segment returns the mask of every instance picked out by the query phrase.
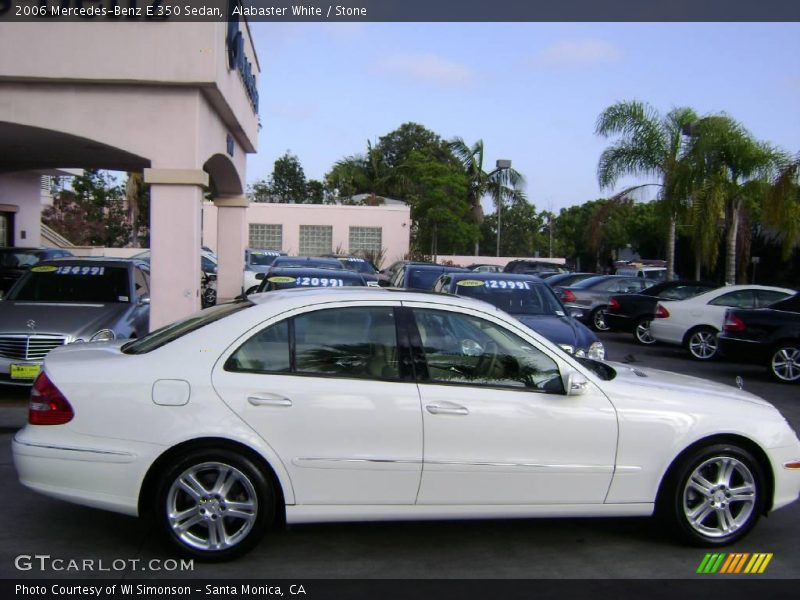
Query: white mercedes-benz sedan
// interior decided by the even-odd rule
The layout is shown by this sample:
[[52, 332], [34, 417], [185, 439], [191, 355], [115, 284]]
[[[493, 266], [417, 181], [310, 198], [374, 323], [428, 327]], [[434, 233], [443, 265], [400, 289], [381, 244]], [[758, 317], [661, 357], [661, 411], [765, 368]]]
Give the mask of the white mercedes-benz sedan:
[[573, 357], [505, 313], [480, 301], [432, 294], [364, 288], [319, 288], [272, 292], [213, 307], [133, 341], [62, 346], [49, 354], [31, 395], [29, 424], [14, 436], [13, 455], [21, 482], [32, 489], [65, 500], [132, 515], [152, 512], [168, 538], [184, 553], [210, 561], [231, 558], [252, 548], [273, 521], [302, 522], [408, 519], [664, 515], [686, 541], [712, 546], [730, 543], [748, 533], [761, 515], [795, 501], [800, 493], [800, 441], [780, 413], [770, 404], [742, 390], [690, 377]]

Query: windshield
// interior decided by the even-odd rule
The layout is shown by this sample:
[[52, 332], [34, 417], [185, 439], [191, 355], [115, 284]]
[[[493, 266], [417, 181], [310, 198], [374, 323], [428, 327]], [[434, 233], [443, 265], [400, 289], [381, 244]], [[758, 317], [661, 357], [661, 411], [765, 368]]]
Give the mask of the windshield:
[[606, 276], [601, 275], [587, 278], [580, 281], [567, 287], [578, 288], [590, 288], [594, 286], [607, 279]]
[[454, 293], [485, 301], [510, 314], [565, 316], [563, 308], [550, 288], [545, 284], [526, 281], [496, 279], [478, 280], [462, 279], [455, 282]]
[[292, 267], [293, 268], [319, 268], [341, 270], [345, 269], [337, 259], [330, 259], [318, 258], [320, 259], [301, 257], [277, 257], [272, 264], [276, 268]]
[[340, 258], [339, 261], [341, 262], [345, 269], [361, 273], [374, 274], [378, 271], [367, 261], [360, 258]]
[[143, 337], [127, 343], [120, 348], [124, 354], [141, 354], [146, 353], [165, 345], [187, 334], [197, 330], [209, 324], [254, 305], [252, 302], [246, 300], [219, 304], [196, 313], [182, 320], [177, 321], [154, 331]]
[[14, 301], [69, 302], [102, 303], [131, 302], [131, 297], [128, 272], [127, 268], [119, 267], [88, 265], [42, 265], [31, 268], [10, 291], [7, 300]]
[[278, 254], [272, 254], [256, 252], [251, 251], [249, 261], [251, 265], [264, 266], [268, 266], [272, 265], [276, 258], [277, 258]]

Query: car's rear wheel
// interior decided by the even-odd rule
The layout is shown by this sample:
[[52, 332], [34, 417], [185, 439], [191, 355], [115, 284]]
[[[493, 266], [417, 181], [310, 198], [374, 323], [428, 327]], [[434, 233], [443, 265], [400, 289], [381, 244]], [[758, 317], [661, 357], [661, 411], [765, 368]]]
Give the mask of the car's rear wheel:
[[201, 449], [187, 454], [168, 468], [161, 477], [156, 496], [156, 514], [168, 538], [183, 554], [204, 560], [215, 561], [232, 559], [249, 551], [259, 540], [274, 518], [275, 510], [275, 495], [269, 480], [252, 461], [232, 451], [220, 449]]
[[676, 526], [677, 533], [686, 541], [697, 545], [720, 546], [734, 542], [748, 533], [754, 526], [763, 510], [765, 489], [763, 472], [758, 462], [747, 450], [732, 444], [716, 444], [697, 449], [680, 462], [668, 480], [661, 499], [663, 511]]
[[597, 331], [608, 331], [609, 327], [605, 321], [605, 307], [601, 306], [593, 310], [591, 314], [591, 319], [590, 321], [593, 329]]
[[789, 343], [778, 346], [771, 355], [768, 367], [771, 375], [778, 381], [784, 383], [793, 383], [800, 382], [800, 344], [793, 344]]
[[638, 320], [634, 329], [634, 339], [636, 343], [644, 345], [652, 345], [657, 341], [652, 336], [650, 329], [651, 320], [647, 318], [643, 318]]
[[693, 358], [697, 360], [711, 360], [716, 356], [718, 344], [717, 339], [717, 331], [709, 327], [699, 327], [690, 332], [687, 336], [685, 344], [687, 349]]

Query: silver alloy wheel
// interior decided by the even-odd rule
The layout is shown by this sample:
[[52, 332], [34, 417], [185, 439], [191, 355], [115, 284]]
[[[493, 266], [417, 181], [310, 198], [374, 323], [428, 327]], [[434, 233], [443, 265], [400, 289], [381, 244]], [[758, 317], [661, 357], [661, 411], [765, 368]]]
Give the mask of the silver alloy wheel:
[[640, 320], [637, 324], [634, 333], [636, 339], [640, 344], [647, 345], [653, 344], [656, 340], [652, 336], [650, 329], [650, 320]]
[[800, 381], [800, 350], [796, 347], [789, 346], [778, 349], [773, 355], [770, 362], [770, 368], [775, 377], [782, 381], [789, 382]]
[[189, 467], [174, 480], [167, 493], [167, 520], [174, 534], [186, 545], [199, 550], [216, 551], [232, 548], [245, 538], [252, 529], [258, 516], [258, 498], [254, 485], [244, 473], [233, 466], [220, 462], [205, 462]]
[[721, 455], [710, 458], [703, 462], [690, 474], [682, 493], [683, 513], [687, 522], [692, 529], [704, 537], [717, 539], [730, 536], [746, 525], [754, 515], [758, 493], [754, 475], [745, 463], [734, 457]]
[[605, 311], [601, 308], [597, 308], [592, 314], [592, 322], [595, 329], [599, 331], [607, 331], [609, 328], [604, 319]]
[[710, 359], [716, 354], [717, 348], [717, 340], [716, 333], [707, 329], [700, 329], [691, 335], [688, 342], [688, 347], [691, 354], [696, 358], [702, 360], [706, 360]]

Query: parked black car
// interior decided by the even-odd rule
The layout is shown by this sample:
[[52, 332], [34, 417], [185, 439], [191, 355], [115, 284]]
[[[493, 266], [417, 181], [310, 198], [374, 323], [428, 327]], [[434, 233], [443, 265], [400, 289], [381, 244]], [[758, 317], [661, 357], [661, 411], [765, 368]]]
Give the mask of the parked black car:
[[73, 256], [71, 252], [57, 248], [0, 247], [0, 290], [5, 294], [21, 276], [29, 270], [31, 266], [48, 259]]
[[553, 272], [551, 271], [567, 272], [567, 269], [551, 262], [523, 259], [510, 261], [504, 268], [502, 272], [510, 273], [527, 274], [531, 274], [535, 275], [539, 272]]
[[800, 383], [800, 293], [760, 309], [728, 309], [722, 331], [718, 337], [718, 351], [723, 357], [733, 360], [766, 365], [768, 371], [775, 380], [785, 383]]
[[438, 264], [418, 263], [409, 263], [404, 265], [396, 271], [391, 283], [391, 287], [422, 290], [431, 290], [439, 276], [446, 272], [470, 272], [463, 268], [448, 266]]
[[655, 340], [650, 333], [650, 322], [655, 316], [656, 305], [659, 301], [678, 300], [683, 300], [717, 288], [718, 285], [699, 281], [687, 280], [676, 280], [657, 284], [636, 294], [613, 295], [609, 297], [604, 318], [606, 325], [613, 331], [633, 332], [635, 342], [645, 345], [655, 344]]

